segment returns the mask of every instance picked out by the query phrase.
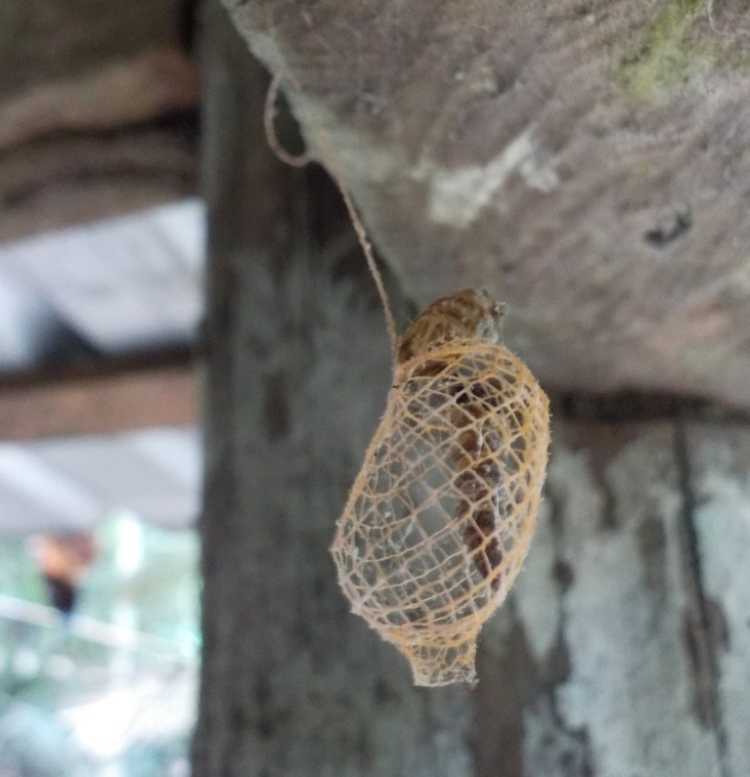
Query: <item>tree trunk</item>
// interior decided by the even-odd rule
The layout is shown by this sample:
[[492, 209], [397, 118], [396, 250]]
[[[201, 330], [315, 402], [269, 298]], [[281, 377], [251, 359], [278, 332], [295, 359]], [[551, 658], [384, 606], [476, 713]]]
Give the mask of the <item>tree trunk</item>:
[[281, 76], [310, 147], [354, 194], [375, 239], [410, 295], [421, 304], [464, 286], [483, 286], [511, 304], [509, 327], [517, 348], [547, 386], [586, 391], [630, 388], [702, 395], [750, 407], [750, 285], [748, 281], [750, 137], [750, 9], [746, 0], [542, 0], [481, 2], [461, 0], [321, 0], [317, 1], [223, 0], [255, 54]]
[[513, 595], [480, 636], [479, 688], [414, 689], [406, 662], [347, 610], [327, 549], [347, 491], [385, 401], [389, 372], [385, 327], [359, 252], [340, 250], [342, 222], [332, 189], [317, 170], [289, 170], [271, 156], [263, 135], [261, 109], [267, 82], [215, 4], [208, 10], [206, 62], [206, 182], [210, 220], [206, 394], [206, 474], [203, 517], [204, 645], [199, 720], [194, 740], [193, 777], [395, 777], [744, 777], [750, 769], [745, 689], [750, 686], [749, 574], [750, 522], [750, 429], [670, 417], [617, 423], [555, 414], [552, 463], [537, 537]]

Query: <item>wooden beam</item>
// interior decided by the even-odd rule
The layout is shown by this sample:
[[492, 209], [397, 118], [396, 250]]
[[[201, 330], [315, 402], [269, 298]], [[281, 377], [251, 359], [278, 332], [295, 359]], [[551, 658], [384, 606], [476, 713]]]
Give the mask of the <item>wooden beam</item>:
[[127, 365], [108, 371], [96, 373], [91, 371], [65, 376], [60, 380], [8, 380], [0, 383], [0, 440], [24, 440], [60, 436], [110, 434], [143, 427], [193, 424], [197, 417], [197, 392], [195, 371], [191, 363], [186, 360], [181, 363]]
[[422, 305], [457, 288], [484, 287], [511, 306], [506, 331], [510, 342], [545, 385], [586, 392], [632, 389], [704, 396], [750, 408], [750, 364], [747, 272], [750, 225], [748, 214], [750, 83], [745, 69], [750, 13], [746, 0], [699, 3], [628, 0], [609, 3], [535, 3], [416, 0], [405, 5], [401, 0], [291, 2], [223, 0], [250, 47], [283, 81], [284, 90], [302, 127], [309, 152], [327, 164], [355, 198], [375, 244], [393, 267], [407, 294]]
[[192, 24], [191, 5], [170, 0], [145, 0], [132, 9], [118, 2], [105, 14], [84, 0], [6, 0], [0, 16], [0, 240], [11, 240], [31, 234], [148, 207], [195, 193], [198, 84], [197, 69], [189, 54], [187, 37]]

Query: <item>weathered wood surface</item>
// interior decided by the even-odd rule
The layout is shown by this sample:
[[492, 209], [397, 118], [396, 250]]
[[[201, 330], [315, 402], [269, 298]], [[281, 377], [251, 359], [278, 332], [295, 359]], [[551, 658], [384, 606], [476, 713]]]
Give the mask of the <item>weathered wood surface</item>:
[[421, 304], [464, 285], [483, 286], [513, 303], [512, 321], [518, 348], [547, 385], [591, 391], [626, 387], [710, 396], [750, 406], [750, 286], [748, 279], [750, 144], [750, 7], [745, 0], [633, 0], [492, 2], [457, 0], [255, 1], [223, 0], [252, 49], [283, 81], [311, 148], [353, 191], [376, 240], [409, 294]]
[[556, 428], [546, 501], [536, 542], [511, 602], [485, 632], [476, 699], [479, 727], [475, 743], [479, 775], [578, 775], [642, 777], [681, 775], [736, 777], [747, 774], [750, 756], [747, 728], [750, 711], [743, 689], [750, 687], [749, 613], [750, 579], [743, 564], [750, 538], [749, 429], [668, 422], [613, 424], [559, 421]]
[[693, 516], [698, 560], [701, 570], [703, 595], [708, 606], [709, 622], [714, 625], [716, 652], [716, 692], [727, 766], [726, 775], [750, 774], [750, 703], [747, 698], [750, 687], [750, 528], [750, 429], [720, 427], [703, 424], [688, 426], [684, 440], [690, 477], [687, 499]]
[[[556, 417], [550, 475], [538, 535], [514, 595], [480, 637], [479, 688], [414, 689], [405, 661], [346, 609], [327, 550], [336, 518], [385, 400], [389, 374], [385, 331], [361, 257], [335, 262], [326, 250], [332, 203], [315, 172], [285, 169], [266, 150], [258, 108], [266, 85], [215, 7], [209, 18], [206, 69], [206, 157], [210, 247], [206, 390], [206, 473], [203, 516], [204, 644], [199, 720], [193, 750], [193, 776], [331, 777], [745, 777], [750, 767], [746, 690], [750, 685], [750, 582], [746, 561], [750, 546], [750, 428], [669, 419], [623, 423]], [[516, 326], [508, 327], [509, 346], [515, 346]]]
[[0, 241], [74, 222], [86, 221], [172, 199], [195, 191], [196, 163], [195, 145], [198, 74], [185, 49], [191, 4], [172, 0], [149, 0], [135, 4], [117, 3], [106, 8], [91, 0], [5, 0], [0, 6]]

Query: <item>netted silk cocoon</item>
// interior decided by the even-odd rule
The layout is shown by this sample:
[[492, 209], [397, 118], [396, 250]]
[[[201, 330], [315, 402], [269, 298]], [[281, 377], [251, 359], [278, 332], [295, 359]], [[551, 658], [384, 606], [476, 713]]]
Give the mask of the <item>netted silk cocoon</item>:
[[357, 613], [410, 660], [416, 685], [432, 686], [475, 681], [476, 640], [483, 624], [504, 600], [520, 569], [533, 536], [545, 472], [549, 439], [548, 400], [525, 364], [498, 342], [501, 308], [482, 292], [466, 291], [432, 304], [401, 339], [394, 381], [383, 418], [374, 435], [338, 525], [332, 549], [341, 587]]

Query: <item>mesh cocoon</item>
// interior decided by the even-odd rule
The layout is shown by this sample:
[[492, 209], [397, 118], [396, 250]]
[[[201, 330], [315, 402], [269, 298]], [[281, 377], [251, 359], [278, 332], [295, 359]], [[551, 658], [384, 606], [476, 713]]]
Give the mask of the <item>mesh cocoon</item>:
[[332, 548], [340, 584], [354, 611], [409, 659], [416, 685], [434, 686], [475, 681], [476, 641], [481, 627], [503, 601], [521, 567], [534, 532], [546, 466], [549, 439], [548, 400], [527, 367], [507, 349], [484, 338], [461, 338], [445, 341], [398, 364], [383, 419], [375, 433], [340, 520]]

